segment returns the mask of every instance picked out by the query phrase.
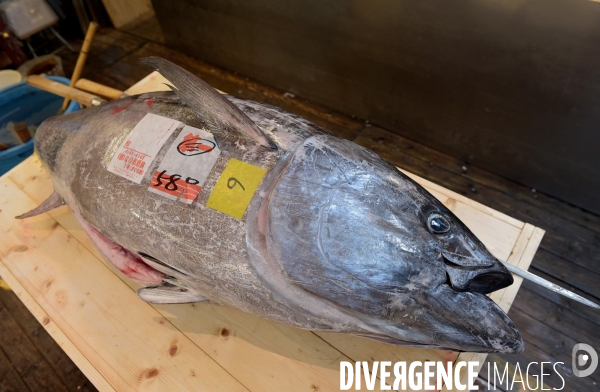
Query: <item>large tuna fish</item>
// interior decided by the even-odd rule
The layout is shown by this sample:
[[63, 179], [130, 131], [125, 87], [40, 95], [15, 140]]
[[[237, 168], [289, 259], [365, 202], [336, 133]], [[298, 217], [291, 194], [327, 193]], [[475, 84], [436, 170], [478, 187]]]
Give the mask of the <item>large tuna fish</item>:
[[67, 202], [103, 254], [127, 276], [148, 286], [137, 292], [142, 299], [155, 303], [214, 302], [303, 329], [349, 333], [396, 344], [479, 352], [522, 352], [523, 338], [506, 314], [485, 294], [512, 284], [512, 276], [459, 219], [424, 189], [374, 153], [351, 142], [336, 137], [308, 121], [268, 105], [222, 95], [190, 73], [163, 59], [151, 58], [144, 61], [158, 70], [173, 84], [175, 92], [144, 94], [47, 120], [38, 128], [35, 144], [42, 161], [51, 174], [56, 192], [26, 218]]

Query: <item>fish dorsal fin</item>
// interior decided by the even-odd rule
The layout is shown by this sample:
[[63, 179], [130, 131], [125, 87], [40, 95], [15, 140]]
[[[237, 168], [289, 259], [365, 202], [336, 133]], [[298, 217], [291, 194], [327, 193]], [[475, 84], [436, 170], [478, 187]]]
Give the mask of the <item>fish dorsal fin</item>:
[[175, 93], [189, 106], [196, 111], [199, 116], [210, 125], [216, 128], [234, 128], [250, 137], [258, 143], [266, 147], [274, 146], [255, 123], [244, 113], [215, 89], [199, 78], [188, 71], [164, 59], [157, 57], [148, 57], [141, 60], [141, 63], [154, 68], [173, 84]]
[[183, 303], [206, 302], [208, 299], [196, 291], [167, 283], [163, 283], [162, 285], [142, 288], [137, 291], [138, 296], [143, 300], [150, 303], [159, 304], [176, 304]]
[[23, 219], [39, 215], [46, 212], [66, 204], [63, 198], [55, 191], [47, 198], [47, 199], [34, 209], [28, 212], [18, 216], [16, 216], [16, 219]]

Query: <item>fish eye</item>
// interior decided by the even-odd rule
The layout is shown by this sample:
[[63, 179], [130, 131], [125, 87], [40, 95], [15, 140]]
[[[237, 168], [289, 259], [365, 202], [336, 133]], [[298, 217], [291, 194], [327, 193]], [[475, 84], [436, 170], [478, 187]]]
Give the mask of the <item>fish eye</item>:
[[438, 213], [433, 213], [429, 215], [427, 223], [428, 225], [428, 229], [433, 233], [438, 234], [447, 233], [450, 229], [450, 225], [447, 219], [442, 215]]

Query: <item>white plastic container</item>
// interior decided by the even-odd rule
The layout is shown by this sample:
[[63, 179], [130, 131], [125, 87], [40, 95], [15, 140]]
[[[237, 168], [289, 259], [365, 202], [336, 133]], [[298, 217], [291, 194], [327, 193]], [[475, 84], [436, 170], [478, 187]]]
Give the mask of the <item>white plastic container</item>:
[[13, 70], [1, 70], [0, 73], [0, 90], [4, 88], [17, 83], [21, 81], [22, 77], [21, 73], [17, 71]]
[[23, 40], [40, 31], [58, 22], [58, 17], [56, 14], [44, 0], [7, 0], [0, 3], [0, 9], [9, 28], [17, 38]]

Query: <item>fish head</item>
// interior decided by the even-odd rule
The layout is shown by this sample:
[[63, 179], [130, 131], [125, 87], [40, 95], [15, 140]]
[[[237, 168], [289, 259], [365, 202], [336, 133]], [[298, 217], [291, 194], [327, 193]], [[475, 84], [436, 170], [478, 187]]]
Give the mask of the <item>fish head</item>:
[[86, 115], [85, 111], [78, 111], [74, 113], [51, 117], [47, 119], [37, 128], [35, 136], [35, 149], [46, 167], [51, 172], [56, 174], [56, 165], [58, 156], [66, 141], [73, 137], [81, 127], [82, 123], [80, 119]]
[[[427, 249], [437, 252], [436, 258], [444, 265], [447, 275], [448, 284], [456, 291], [470, 291], [487, 294], [511, 285], [515, 280], [506, 268], [497, 258], [493, 256], [483, 243], [472, 233], [470, 229], [436, 198], [429, 194], [424, 194], [418, 187], [412, 192], [420, 194], [414, 198], [421, 201], [415, 211], [414, 227], [419, 233], [415, 234], [424, 241], [428, 241]], [[410, 221], [410, 217], [405, 217]]]
[[[353, 143], [330, 136], [323, 135], [309, 138], [286, 158], [287, 163], [275, 176], [268, 197], [265, 237], [268, 258], [281, 267], [281, 272], [290, 284], [323, 301], [323, 307], [333, 307], [348, 316], [336, 321], [337, 329], [348, 331], [353, 324], [357, 329], [354, 333], [391, 343], [477, 352], [519, 352], [523, 350], [523, 340], [516, 327], [500, 307], [485, 295], [511, 284], [513, 280], [509, 272], [456, 216], [431, 194], [377, 155]], [[322, 308], [314, 314], [327, 314]]]

